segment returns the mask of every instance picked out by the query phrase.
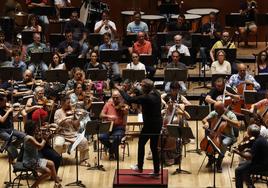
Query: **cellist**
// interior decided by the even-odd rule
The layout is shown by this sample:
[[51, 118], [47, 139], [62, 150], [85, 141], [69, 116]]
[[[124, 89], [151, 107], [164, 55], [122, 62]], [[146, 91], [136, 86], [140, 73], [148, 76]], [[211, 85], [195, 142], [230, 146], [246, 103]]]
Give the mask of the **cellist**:
[[[219, 143], [218, 144], [223, 154], [226, 152], [227, 147], [231, 145], [236, 142], [236, 136], [235, 138], [233, 127], [237, 127], [238, 128], [240, 127], [240, 123], [237, 119], [236, 115], [231, 111], [225, 108], [225, 107], [222, 101], [218, 101], [214, 103], [214, 110], [208, 114], [209, 115], [202, 120], [203, 126], [203, 127], [206, 131], [206, 135], [218, 134], [219, 140], [218, 138]], [[222, 172], [222, 168], [221, 166], [224, 155], [223, 156], [219, 155], [217, 159], [216, 164], [217, 172], [221, 173]], [[208, 160], [208, 162], [206, 166], [207, 168], [211, 168], [215, 159], [213, 158], [212, 154], [207, 152]], [[215, 119], [218, 125], [218, 120], [221, 121], [217, 130], [215, 130], [215, 122], [214, 124]], [[202, 150], [202, 145], [201, 148]]]

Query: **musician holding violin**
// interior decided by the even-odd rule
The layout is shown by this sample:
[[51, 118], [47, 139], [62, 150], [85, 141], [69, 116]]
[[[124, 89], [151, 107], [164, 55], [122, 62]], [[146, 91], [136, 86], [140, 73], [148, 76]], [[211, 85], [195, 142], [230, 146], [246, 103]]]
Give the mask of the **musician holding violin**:
[[118, 148], [122, 138], [124, 137], [125, 133], [127, 116], [128, 112], [129, 109], [127, 104], [125, 104], [118, 90], [114, 90], [112, 93], [112, 96], [104, 106], [99, 116], [105, 120], [112, 121], [113, 123], [113, 128], [110, 134], [101, 134], [100, 137], [101, 142], [109, 149], [109, 160], [114, 160], [118, 158], [119, 157]]
[[206, 135], [208, 135], [215, 143], [220, 149], [223, 155], [218, 155], [220, 156], [216, 159], [213, 158], [213, 151], [210, 151], [209, 143], [205, 141], [207, 139], [205, 138], [203, 139], [200, 144], [201, 149], [207, 153], [208, 158], [208, 162], [206, 166], [207, 168], [211, 168], [213, 164], [214, 160], [216, 160], [216, 164], [217, 172], [221, 173], [222, 171], [222, 167], [221, 167], [224, 156], [224, 154], [226, 151], [228, 146], [232, 145], [235, 141], [236, 143], [236, 138], [234, 134], [234, 127], [238, 128], [240, 127], [240, 123], [237, 119], [236, 115], [231, 111], [228, 108], [226, 109], [222, 101], [218, 101], [214, 103], [214, 110], [208, 114], [208, 116], [203, 119], [202, 122], [204, 126], [203, 127], [206, 131]]
[[247, 129], [248, 138], [250, 138], [254, 137], [254, 138], [249, 149], [251, 150], [243, 150], [235, 149], [234, 152], [238, 154], [247, 160], [242, 162], [244, 163], [240, 163], [238, 167], [235, 170], [235, 178], [236, 188], [243, 188], [243, 182], [245, 181], [246, 185], [250, 188], [254, 188], [254, 185], [250, 177], [251, 174], [257, 174], [262, 172], [266, 172], [268, 169], [268, 144], [267, 139], [266, 139], [260, 135], [260, 127], [255, 124], [251, 124]]

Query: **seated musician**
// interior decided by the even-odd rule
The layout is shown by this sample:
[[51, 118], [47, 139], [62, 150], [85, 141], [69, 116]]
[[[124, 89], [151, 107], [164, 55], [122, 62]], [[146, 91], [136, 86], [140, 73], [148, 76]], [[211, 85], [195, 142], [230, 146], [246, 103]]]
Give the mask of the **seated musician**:
[[187, 20], [186, 22], [185, 15], [183, 14], [179, 14], [177, 19], [176, 22], [172, 22], [168, 24], [164, 30], [164, 32], [177, 31], [189, 31], [191, 30], [191, 26], [189, 22]]
[[222, 31], [222, 27], [216, 18], [216, 13], [214, 12], [210, 12], [209, 17], [209, 22], [206, 23], [202, 25], [201, 30], [201, 34], [205, 36], [210, 36], [210, 40], [206, 42], [208, 46], [204, 46], [200, 47], [200, 54], [202, 61], [203, 68], [206, 70], [210, 68], [207, 65], [208, 62], [207, 61], [208, 54], [210, 49], [216, 41], [220, 39], [220, 34]]
[[[205, 100], [207, 103], [212, 105], [212, 108], [213, 110], [213, 106], [217, 101], [221, 100], [221, 101], [223, 100], [225, 84], [224, 79], [221, 77], [215, 81], [214, 86], [208, 93], [205, 99]], [[240, 98], [240, 96], [235, 93], [230, 87], [226, 87], [225, 95], [230, 97], [235, 100], [239, 100]]]
[[219, 50], [216, 55], [217, 59], [217, 60], [212, 62], [211, 67], [211, 72], [212, 76], [214, 74], [226, 74], [231, 75], [231, 66], [230, 62], [225, 60], [226, 55], [224, 51], [223, 50]]
[[101, 134], [100, 137], [101, 142], [109, 149], [109, 159], [112, 160], [118, 159], [119, 155], [118, 151], [118, 147], [120, 143], [122, 138], [124, 137], [126, 126], [126, 122], [128, 111], [128, 106], [124, 103], [122, 98], [118, 90], [114, 90], [112, 94], [112, 98], [108, 100], [104, 106], [101, 112], [100, 117], [104, 119], [105, 120], [112, 121], [113, 123], [113, 127], [112, 131], [108, 134]]
[[230, 78], [228, 82], [229, 85], [234, 88], [241, 84], [253, 85], [253, 87], [255, 90], [259, 90], [260, 89], [260, 85], [255, 79], [253, 76], [247, 73], [245, 64], [242, 63], [237, 65], [238, 70], [238, 74], [233, 74]]
[[133, 52], [131, 56], [132, 58], [132, 62], [127, 64], [126, 69], [141, 70], [147, 71], [146, 70], [145, 65], [139, 61], [140, 56], [139, 55], [138, 53], [134, 52]]
[[22, 97], [24, 96], [33, 94], [33, 93], [32, 89], [35, 87], [33, 87], [34, 81], [32, 73], [32, 71], [28, 69], [24, 71], [23, 76], [23, 80], [20, 82], [16, 82], [14, 85], [13, 96], [16, 97]]
[[79, 108], [87, 110], [90, 108], [91, 104], [90, 95], [86, 95], [85, 91], [86, 87], [87, 86], [81, 83], [75, 83], [74, 86], [74, 93], [71, 93], [70, 96], [71, 105], [77, 107], [75, 108]]
[[268, 54], [266, 50], [264, 50], [260, 52], [259, 53], [256, 60], [257, 66], [257, 70], [256, 68], [257, 74], [264, 73], [268, 73]]
[[244, 0], [244, 2], [240, 3], [240, 14], [245, 16], [245, 26], [243, 27], [239, 27], [239, 32], [242, 38], [245, 42], [245, 46], [248, 46], [248, 36], [250, 33], [255, 34], [257, 33], [257, 26], [255, 22], [256, 20], [256, 14], [258, 13], [257, 6], [257, 2], [254, 0]]
[[[178, 163], [180, 159], [181, 155], [181, 149], [182, 143], [178, 142], [178, 139], [169, 136], [168, 134], [167, 125], [170, 124], [176, 124], [179, 126], [184, 126], [186, 122], [184, 119], [189, 119], [190, 115], [185, 111], [184, 112], [184, 107], [185, 107], [183, 103], [179, 103], [175, 100], [170, 95], [166, 95], [164, 98], [165, 104], [166, 102], [165, 109], [162, 110], [163, 122], [162, 133], [164, 136], [162, 142], [162, 147], [163, 145], [162, 152], [163, 150], [164, 163], [168, 166]], [[150, 153], [147, 158], [148, 159], [150, 159]], [[176, 108], [176, 109], [172, 115], [174, 108]], [[172, 122], [171, 120], [172, 117]]]
[[[111, 34], [107, 32], [103, 34], [103, 45], [102, 43], [99, 47], [99, 51], [112, 50], [117, 50], [119, 49], [118, 44], [118, 43], [111, 40]], [[102, 62], [104, 63], [111, 69], [112, 73], [111, 75], [113, 80], [118, 80], [120, 77], [120, 72], [118, 64], [118, 62]]]
[[25, 126], [25, 131], [27, 135], [26, 135], [24, 139], [23, 150], [23, 165], [27, 168], [32, 169], [40, 173], [41, 173], [41, 175], [36, 177], [37, 178], [31, 187], [34, 188], [38, 187], [38, 185], [48, 177], [51, 177], [52, 181], [53, 179], [55, 183], [53, 188], [60, 188], [62, 187], [60, 183], [61, 179], [57, 176], [57, 174], [54, 163], [53, 161], [43, 158], [38, 155], [38, 150], [42, 149], [45, 145], [47, 142], [46, 137], [40, 139], [40, 141], [36, 139], [35, 135], [37, 131], [37, 127], [34, 122], [28, 122]]
[[33, 112], [38, 109], [44, 108], [45, 103], [47, 99], [46, 98], [44, 94], [45, 94], [44, 91], [44, 87], [39, 86], [35, 88], [34, 92], [34, 96], [33, 98], [29, 98], [27, 101], [25, 109], [29, 120], [30, 118], [31, 120], [32, 114]]
[[[38, 151], [40, 157], [53, 161], [55, 166], [56, 172], [58, 172], [59, 167], [62, 161], [62, 157], [54, 150], [49, 141], [49, 139], [53, 139], [52, 137], [54, 133], [51, 130], [51, 128], [57, 128], [57, 125], [55, 124], [49, 124], [47, 123], [49, 116], [49, 115], [46, 111], [42, 109], [37, 109], [39, 110], [35, 110], [32, 115], [32, 122], [35, 124], [33, 125], [39, 128], [37, 130], [40, 132], [36, 132], [36, 139], [41, 139], [37, 137], [39, 137], [43, 135], [43, 134], [48, 138], [43, 148]], [[26, 126], [30, 122], [26, 122]]]
[[102, 19], [99, 21], [95, 23], [94, 29], [94, 33], [96, 33], [103, 34], [108, 32], [109, 34], [110, 32], [111, 39], [114, 39], [116, 37], [117, 33], [117, 29], [115, 23], [113, 21], [109, 20], [109, 12], [106, 10], [104, 10], [101, 15]]
[[[45, 44], [41, 42], [41, 37], [40, 33], [34, 33], [33, 36], [33, 43], [29, 44], [27, 47], [27, 56], [30, 57], [32, 53], [42, 53], [46, 49], [46, 45]], [[48, 70], [48, 66], [46, 65], [44, 61], [40, 61], [38, 65], [38, 70], [41, 70], [43, 72], [47, 70]], [[37, 67], [37, 63], [33, 62], [31, 62], [28, 67], [28, 69], [32, 71], [33, 73], [36, 72]]]
[[[61, 108], [57, 110], [56, 111], [54, 117], [54, 121], [58, 126], [57, 135], [55, 136], [54, 145], [55, 150], [60, 154], [64, 153], [63, 152], [64, 146], [66, 144], [72, 144], [75, 142], [77, 135], [78, 137], [78, 132], [80, 124], [79, 120], [75, 120], [75, 114], [72, 113], [73, 111], [71, 107], [70, 100], [70, 98], [66, 96], [62, 99], [61, 104]], [[87, 160], [89, 159], [89, 148], [87, 139], [84, 137], [80, 143], [78, 145], [78, 149], [80, 152], [80, 165], [85, 166], [90, 166]]]
[[145, 22], [141, 21], [141, 13], [139, 11], [135, 11], [133, 17], [134, 17], [133, 21], [128, 24], [127, 27], [126, 32], [127, 30], [127, 35], [136, 34], [138, 34], [138, 32], [144, 32], [147, 37], [148, 35], [148, 30], [149, 32], [148, 26]]
[[83, 70], [78, 67], [76, 67], [72, 69], [71, 74], [72, 79], [71, 77], [71, 79], [67, 81], [65, 89], [66, 93], [69, 94], [73, 92], [75, 82], [76, 83], [83, 83], [85, 79], [85, 74]]
[[18, 50], [13, 50], [12, 53], [12, 59], [9, 65], [9, 67], [19, 68], [22, 74], [23, 73], [24, 73], [27, 67], [27, 66], [23, 60], [22, 62], [21, 56], [21, 52]]
[[12, 45], [8, 42], [5, 40], [5, 34], [1, 29], [0, 32], [0, 50], [3, 50], [5, 55], [1, 55], [0, 60], [0, 67], [4, 67], [8, 65], [10, 60], [10, 58], [12, 54]]
[[180, 35], [175, 35], [174, 38], [175, 45], [171, 46], [169, 49], [167, 57], [168, 58], [170, 57], [173, 51], [178, 51], [179, 53], [184, 55], [185, 56], [190, 56], [190, 53], [188, 47], [183, 44], [182, 43], [182, 36]]
[[[13, 111], [13, 107], [8, 108], [6, 105], [7, 105], [7, 97], [4, 95], [0, 94], [0, 139], [5, 141], [9, 141], [11, 134], [19, 141], [23, 141], [24, 136], [25, 138], [25, 133], [19, 131], [15, 129], [14, 128], [13, 121], [13, 117], [12, 113]], [[12, 133], [13, 131], [13, 135]]]
[[247, 133], [249, 138], [254, 137], [253, 142], [249, 150], [240, 151], [238, 150], [234, 150], [234, 152], [238, 154], [242, 157], [246, 159], [246, 161], [245, 161], [238, 166], [235, 170], [235, 180], [236, 188], [243, 188], [243, 182], [245, 182], [247, 186], [247, 187], [251, 188], [255, 187], [250, 177], [251, 174], [258, 174], [262, 172], [267, 172], [268, 168], [268, 144], [267, 139], [266, 139], [260, 135], [260, 127], [255, 124], [251, 124], [247, 129]]
[[27, 26], [24, 27], [24, 30], [28, 31], [37, 32], [42, 32], [42, 28], [41, 25], [38, 24], [38, 19], [36, 15], [34, 14], [30, 14], [32, 15], [29, 15], [27, 23]]
[[[204, 129], [206, 130], [208, 135], [212, 135], [215, 127], [211, 127], [216, 125], [214, 123], [213, 120], [219, 121], [217, 120], [222, 117], [222, 121], [227, 123], [226, 124], [226, 125], [221, 123], [216, 131], [220, 130], [220, 134], [218, 135], [220, 140], [219, 146], [221, 151], [223, 155], [219, 155], [217, 159], [216, 164], [217, 172], [221, 173], [222, 171], [222, 167], [221, 167], [225, 152], [226, 152], [228, 146], [232, 145], [235, 141], [236, 143], [236, 138], [234, 134], [234, 127], [239, 128], [240, 127], [240, 123], [237, 119], [236, 115], [231, 111], [227, 109], [225, 109], [224, 105], [221, 101], [217, 101], [214, 105], [214, 111], [210, 112], [207, 117], [205, 117], [202, 121]], [[206, 166], [207, 168], [211, 168], [215, 159], [213, 159], [213, 157], [211, 153], [207, 153], [208, 157], [208, 162]], [[207, 146], [204, 147], [207, 148]]]
[[[171, 62], [167, 64], [166, 68], [177, 68], [183, 70], [187, 69], [186, 65], [180, 62], [180, 53], [178, 51], [174, 51], [171, 53], [171, 57], [172, 61]], [[181, 92], [185, 93], [187, 89], [185, 83], [183, 81], [179, 81], [179, 83], [181, 88]], [[170, 89], [170, 82], [167, 82], [165, 86], [165, 90], [167, 93]]]
[[64, 62], [62, 62], [62, 59], [59, 53], [57, 52], [55, 52], [52, 57], [52, 61], [49, 65], [48, 70], [66, 70], [66, 66]]
[[230, 34], [228, 31], [223, 31], [221, 35], [221, 39], [214, 43], [211, 49], [210, 50], [210, 55], [212, 62], [215, 61], [215, 49], [220, 48], [224, 48], [231, 49], [236, 48], [234, 43], [235, 42], [231, 41]]
[[161, 96], [162, 100], [162, 104], [163, 103], [165, 107], [166, 105], [166, 100], [163, 100], [167, 97], [169, 97], [173, 100], [172, 101], [178, 102], [176, 103], [181, 103], [185, 105], [191, 105], [191, 104], [187, 99], [187, 98], [180, 94], [180, 90], [181, 86], [180, 86], [179, 82], [173, 81], [175, 82], [171, 82], [170, 87], [170, 91], [166, 93], [163, 93]]

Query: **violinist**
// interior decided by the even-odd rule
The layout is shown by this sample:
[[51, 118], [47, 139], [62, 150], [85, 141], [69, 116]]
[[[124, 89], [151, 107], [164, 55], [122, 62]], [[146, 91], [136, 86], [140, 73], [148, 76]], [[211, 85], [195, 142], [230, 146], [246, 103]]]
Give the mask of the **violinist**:
[[253, 182], [252, 181], [250, 177], [251, 174], [257, 174], [262, 172], [266, 172], [268, 169], [268, 144], [267, 139], [266, 139], [260, 135], [260, 127], [255, 124], [251, 124], [247, 129], [247, 133], [249, 137], [255, 137], [255, 140], [252, 145], [249, 151], [244, 151], [234, 150], [234, 152], [238, 154], [242, 157], [246, 159], [247, 160], [242, 162], [235, 170], [235, 180], [236, 188], [243, 188], [243, 181], [245, 181], [247, 186], [247, 187], [254, 188]]
[[47, 100], [44, 95], [44, 88], [40, 86], [39, 86], [35, 88], [34, 92], [34, 96], [33, 98], [29, 98], [27, 101], [25, 109], [28, 115], [28, 119], [31, 119], [32, 115], [33, 112], [38, 109], [43, 108]]
[[114, 90], [112, 93], [112, 96], [104, 106], [99, 116], [105, 120], [112, 121], [113, 123], [113, 128], [111, 133], [109, 134], [101, 134], [100, 137], [101, 142], [109, 149], [109, 160], [114, 160], [118, 158], [118, 147], [121, 141], [125, 134], [127, 116], [128, 112], [128, 106], [124, 103], [122, 98], [118, 90]]
[[17, 138], [19, 140], [17, 141], [22, 141], [22, 140], [25, 136], [26, 135], [22, 132], [18, 131], [15, 129], [14, 130], [12, 111], [13, 113], [13, 107], [7, 108], [6, 103], [7, 105], [7, 99], [5, 95], [0, 94], [0, 139], [6, 141], [8, 141], [10, 138], [12, 132], [13, 132], [13, 136]]
[[32, 71], [28, 69], [24, 71], [23, 76], [23, 80], [20, 82], [15, 82], [14, 86], [13, 95], [15, 97], [22, 97], [24, 96], [33, 94], [32, 88], [33, 88], [34, 81], [32, 73]]
[[[204, 126], [202, 127], [206, 130], [206, 134], [212, 135], [216, 132], [214, 129], [213, 120], [221, 118], [222, 122], [226, 122], [226, 124], [220, 124], [220, 127], [216, 130], [221, 130], [220, 134], [219, 135], [218, 134], [220, 143], [219, 143], [221, 151], [224, 154], [226, 151], [228, 146], [232, 145], [236, 140], [233, 127], [239, 128], [240, 124], [235, 114], [231, 111], [227, 109], [225, 109], [224, 104], [220, 101], [218, 101], [214, 103], [214, 111], [210, 112], [207, 117], [205, 117], [202, 121], [202, 122]], [[222, 173], [222, 168], [221, 166], [224, 156], [220, 155], [217, 159], [216, 164], [217, 172]], [[207, 168], [211, 168], [215, 159], [213, 158], [212, 154], [207, 153], [208, 157], [208, 162], [206, 166]]]
[[81, 69], [78, 67], [74, 67], [76, 68], [73, 68], [71, 72], [72, 76], [72, 79], [68, 80], [66, 84], [65, 90], [67, 95], [73, 92], [74, 86], [74, 84], [78, 82], [79, 83], [83, 83], [85, 79], [85, 72]]
[[[43, 137], [47, 138], [46, 142], [43, 148], [38, 151], [39, 155], [40, 156], [46, 159], [53, 161], [55, 166], [56, 172], [58, 172], [59, 167], [61, 163], [62, 157], [53, 149], [51, 145], [48, 141], [50, 141], [48, 139], [53, 137], [51, 137], [53, 133], [50, 130], [50, 124], [49, 126], [46, 122], [48, 117], [48, 113], [42, 109], [41, 109], [34, 111], [34, 113], [32, 115], [32, 121], [33, 121], [35, 126], [39, 128], [36, 129], [35, 135], [34, 135], [37, 140], [42, 139]], [[42, 128], [46, 131], [41, 130]]]
[[85, 86], [85, 85], [81, 83], [75, 83], [74, 86], [74, 93], [71, 93], [70, 95], [71, 105], [76, 107], [77, 108], [83, 108], [84, 104], [84, 98], [85, 92], [84, 94]]
[[253, 85], [253, 87], [255, 90], [259, 90], [260, 88], [260, 84], [256, 81], [254, 77], [248, 73], [247, 72], [245, 64], [242, 63], [237, 65], [238, 71], [238, 73], [237, 74], [233, 74], [230, 78], [228, 82], [229, 85], [233, 88], [234, 88], [241, 84]]
[[224, 90], [225, 90], [225, 95], [230, 97], [235, 100], [239, 100], [240, 98], [240, 96], [235, 93], [234, 90], [229, 87], [226, 87], [226, 91], [225, 88], [225, 82], [223, 78], [221, 77], [220, 77], [215, 81], [214, 85], [208, 93], [205, 99], [205, 100], [207, 103], [212, 105], [211, 107], [213, 110], [213, 106], [217, 101], [221, 100], [222, 102], [224, 94]]
[[[57, 153], [62, 154], [64, 151], [64, 145], [70, 143], [74, 143], [78, 134], [80, 134], [78, 132], [80, 124], [79, 120], [74, 119], [74, 114], [68, 112], [72, 112], [72, 110], [70, 102], [70, 98], [66, 96], [62, 99], [61, 104], [61, 108], [57, 110], [56, 111], [54, 117], [54, 121], [58, 126], [59, 127], [54, 142], [54, 147], [57, 152]], [[80, 165], [84, 166], [89, 167], [90, 165], [87, 160], [89, 159], [89, 152], [88, 154], [89, 149], [88, 142], [86, 138], [84, 137], [80, 143], [78, 145], [78, 149], [80, 152]]]

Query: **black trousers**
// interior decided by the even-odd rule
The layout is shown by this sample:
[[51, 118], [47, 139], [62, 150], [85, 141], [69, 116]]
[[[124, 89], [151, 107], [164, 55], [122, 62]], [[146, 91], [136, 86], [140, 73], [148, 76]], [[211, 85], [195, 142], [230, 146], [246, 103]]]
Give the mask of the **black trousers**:
[[56, 172], [57, 172], [59, 167], [61, 163], [62, 157], [49, 145], [47, 144], [39, 151], [40, 157], [53, 161], [55, 166]]
[[150, 148], [152, 152], [153, 161], [154, 169], [154, 173], [159, 173], [160, 169], [159, 167], [160, 163], [158, 152], [158, 143], [159, 135], [152, 135], [148, 133], [141, 132], [140, 137], [139, 135], [138, 148], [138, 167], [139, 169], [143, 169], [144, 160], [145, 150], [145, 146], [148, 140], [150, 140]]

